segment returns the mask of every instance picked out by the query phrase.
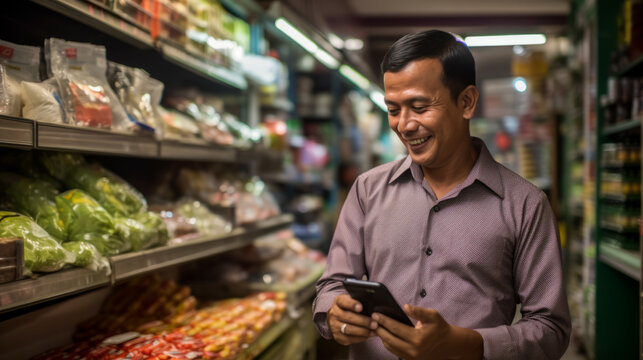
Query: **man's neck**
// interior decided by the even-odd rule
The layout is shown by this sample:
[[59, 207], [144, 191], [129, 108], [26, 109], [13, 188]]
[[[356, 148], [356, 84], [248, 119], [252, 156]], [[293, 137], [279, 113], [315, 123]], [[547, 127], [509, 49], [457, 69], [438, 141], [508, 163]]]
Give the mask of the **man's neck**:
[[445, 166], [440, 168], [432, 168], [428, 169], [422, 166], [422, 170], [426, 181], [433, 190], [437, 198], [440, 199], [446, 195], [454, 188], [461, 183], [467, 178], [477, 159], [479, 154], [472, 141], [468, 141], [466, 145], [466, 150], [459, 153]]

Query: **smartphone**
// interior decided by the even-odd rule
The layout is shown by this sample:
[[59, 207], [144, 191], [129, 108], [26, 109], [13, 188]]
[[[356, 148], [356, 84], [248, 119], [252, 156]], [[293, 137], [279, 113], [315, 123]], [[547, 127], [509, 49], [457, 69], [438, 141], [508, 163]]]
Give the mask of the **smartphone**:
[[369, 316], [374, 312], [380, 313], [409, 326], [414, 327], [414, 325], [390, 293], [384, 284], [377, 282], [359, 280], [352, 278], [346, 278], [342, 283], [352, 298], [359, 301], [363, 307], [362, 314]]

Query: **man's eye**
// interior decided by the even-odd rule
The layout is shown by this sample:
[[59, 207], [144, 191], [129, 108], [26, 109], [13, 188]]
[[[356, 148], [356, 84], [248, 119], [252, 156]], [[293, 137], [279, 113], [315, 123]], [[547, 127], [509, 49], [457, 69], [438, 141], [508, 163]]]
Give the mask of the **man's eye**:
[[395, 115], [399, 113], [399, 109], [390, 109], [389, 107], [388, 112], [389, 114], [394, 115]]
[[419, 112], [426, 110], [426, 106], [417, 106], [412, 108], [414, 109], [412, 110]]

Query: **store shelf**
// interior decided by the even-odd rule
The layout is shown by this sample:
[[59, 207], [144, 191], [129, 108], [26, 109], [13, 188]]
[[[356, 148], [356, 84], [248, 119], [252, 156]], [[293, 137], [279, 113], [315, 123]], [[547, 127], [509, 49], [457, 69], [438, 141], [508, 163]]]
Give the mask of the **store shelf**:
[[158, 148], [157, 141], [151, 136], [135, 135], [108, 130], [80, 127], [62, 124], [58, 124], [36, 123], [36, 142], [35, 147], [40, 149], [57, 150], [68, 150], [97, 153], [109, 155], [124, 155], [142, 157], [156, 157], [158, 153]]
[[31, 0], [42, 6], [78, 21], [121, 40], [142, 48], [153, 47], [153, 40], [149, 32], [143, 30], [129, 23], [124, 19], [100, 7], [85, 1], [79, 0]]
[[323, 185], [320, 179], [316, 177], [312, 176], [308, 174], [299, 174], [299, 176], [291, 176], [287, 174], [283, 173], [264, 173], [259, 176], [265, 181], [272, 182], [291, 185], [304, 186], [321, 186]]
[[28, 119], [18, 118], [0, 115], [0, 144], [7, 146], [20, 147], [33, 147], [34, 141], [34, 121]]
[[618, 72], [618, 76], [621, 77], [629, 77], [638, 76], [643, 74], [643, 56], [640, 56], [640, 57], [633, 61], [627, 66]]
[[284, 313], [283, 317], [275, 324], [268, 329], [255, 341], [236, 357], [235, 360], [248, 360], [256, 358], [258, 356], [273, 343], [295, 323], [295, 319], [291, 318], [288, 313]]
[[110, 257], [110, 263], [112, 270], [111, 283], [149, 272], [203, 258], [245, 246], [253, 242], [256, 238], [268, 233], [287, 227], [291, 224], [293, 219], [292, 215], [283, 215], [254, 224], [235, 229], [231, 233], [218, 236], [205, 238], [176, 245], [157, 248]]
[[247, 89], [247, 82], [243, 75], [220, 66], [212, 64], [205, 60], [187, 53], [183, 49], [179, 49], [167, 43], [160, 43], [160, 50], [166, 59], [191, 71], [203, 77], [216, 80], [238, 89], [243, 90]]
[[640, 201], [640, 199], [639, 195], [614, 194], [601, 194], [600, 197], [603, 201], [604, 200], [621, 203], [632, 202], [636, 202]]
[[642, 119], [635, 119], [627, 121], [618, 124], [609, 126], [604, 128], [603, 133], [604, 136], [609, 136], [621, 133], [631, 129], [640, 128]]
[[607, 264], [625, 274], [639, 281], [641, 280], [641, 259], [639, 251], [627, 250], [621, 249], [612, 245], [604, 243], [600, 245], [600, 259], [603, 263]]
[[81, 292], [108, 285], [110, 280], [109, 276], [101, 272], [96, 272], [79, 268], [74, 268], [40, 276], [33, 279], [27, 279], [0, 284], [0, 312], [4, 312], [29, 305], [33, 305], [41, 302]]
[[288, 294], [288, 303], [296, 308], [300, 307], [305, 302], [312, 298], [315, 294], [316, 289], [315, 287], [316, 281], [320, 278], [323, 273], [325, 268], [325, 264], [319, 264], [306, 275], [294, 283], [290, 284], [275, 284], [253, 283], [249, 283], [246, 289], [250, 292], [260, 292], [269, 291], [284, 292]]
[[213, 145], [209, 145], [205, 142], [201, 143], [196, 143], [173, 141], [161, 141], [159, 145], [159, 157], [166, 159], [173, 159], [201, 161], [210, 161], [233, 162], [237, 161], [237, 149], [233, 148]]

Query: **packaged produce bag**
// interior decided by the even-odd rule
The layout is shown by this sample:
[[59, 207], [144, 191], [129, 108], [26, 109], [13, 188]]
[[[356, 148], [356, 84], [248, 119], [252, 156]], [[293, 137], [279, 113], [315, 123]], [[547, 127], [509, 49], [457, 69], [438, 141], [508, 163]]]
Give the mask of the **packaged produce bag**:
[[188, 222], [195, 224], [198, 230], [200, 235], [216, 235], [228, 233], [232, 230], [232, 224], [221, 216], [210, 211], [207, 206], [199, 201], [187, 199], [184, 199], [177, 204], [176, 212], [190, 221]]
[[143, 213], [147, 210], [147, 203], [143, 195], [122, 179], [99, 165], [88, 165], [76, 166], [69, 171], [64, 182], [68, 187], [82, 189], [95, 199], [111, 214], [115, 216], [126, 216]]
[[146, 213], [136, 214], [131, 217], [115, 217], [115, 226], [117, 234], [126, 241], [130, 243], [133, 251], [141, 250], [167, 244], [169, 237], [168, 229], [160, 215], [152, 212], [144, 212]]
[[71, 170], [77, 166], [84, 163], [84, 159], [82, 155], [73, 153], [55, 152], [41, 152], [38, 157], [38, 161], [47, 171], [51, 176], [60, 181], [64, 181]]
[[142, 69], [130, 67], [120, 64], [109, 62], [107, 70], [107, 77], [109, 82], [120, 101], [124, 106], [130, 119], [139, 129], [151, 131], [155, 133], [159, 131], [160, 119], [158, 112], [158, 108], [161, 99], [164, 86], [161, 82], [150, 77], [148, 73]]
[[67, 238], [64, 225], [59, 215], [55, 201], [55, 196], [58, 195], [58, 190], [53, 183], [42, 180], [23, 178], [22, 179], [10, 185], [6, 190], [7, 195], [14, 207], [20, 212], [30, 216], [59, 243]]
[[107, 64], [105, 47], [84, 43], [73, 42], [52, 38], [45, 41], [45, 56], [50, 74], [57, 80], [64, 109], [69, 123], [84, 126], [118, 129], [128, 132], [131, 128], [131, 124], [123, 107], [107, 82], [106, 75]]
[[62, 123], [65, 117], [61, 97], [55, 77], [40, 83], [25, 81], [21, 81], [21, 97], [23, 105], [22, 112], [23, 117], [39, 121], [55, 123]]
[[102, 255], [109, 256], [125, 252], [130, 250], [130, 245], [115, 234], [114, 221], [111, 215], [95, 200], [91, 196], [79, 189], [73, 189], [60, 194], [55, 198], [58, 210], [68, 233], [68, 241], [85, 241], [91, 243]]
[[29, 81], [34, 82], [40, 80], [39, 73], [40, 49], [36, 47], [20, 45], [0, 40], [0, 114], [11, 116], [20, 116], [22, 107], [21, 94], [21, 81]]
[[111, 272], [108, 260], [103, 256], [100, 253], [93, 244], [83, 241], [70, 241], [62, 244], [63, 248], [75, 255], [75, 260], [72, 265], [79, 267], [83, 267], [93, 271], [104, 271], [108, 276]]
[[24, 257], [26, 269], [35, 272], [52, 272], [60, 270], [66, 264], [72, 264], [75, 260], [75, 256], [66, 250], [42, 228], [38, 224], [28, 217], [14, 212], [0, 211], [0, 237], [18, 237], [24, 239]]

